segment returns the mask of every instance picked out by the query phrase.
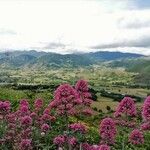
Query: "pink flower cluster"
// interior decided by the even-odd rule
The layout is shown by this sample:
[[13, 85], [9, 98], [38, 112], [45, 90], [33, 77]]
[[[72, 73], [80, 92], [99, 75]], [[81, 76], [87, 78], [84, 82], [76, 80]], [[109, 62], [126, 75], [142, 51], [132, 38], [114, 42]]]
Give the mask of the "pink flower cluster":
[[114, 115], [116, 116], [114, 117], [118, 117], [124, 114], [124, 115], [129, 116], [135, 116], [137, 112], [136, 109], [135, 104], [133, 99], [129, 97], [124, 97], [123, 99], [119, 104]]
[[9, 113], [10, 109], [11, 109], [10, 104], [10, 102], [8, 101], [0, 101], [0, 115], [3, 115]]
[[64, 85], [60, 85], [56, 90], [54, 94], [54, 99], [50, 104], [50, 108], [56, 108], [56, 112], [59, 114], [60, 114], [64, 115], [65, 113], [70, 114], [73, 112], [74, 112], [74, 107], [77, 102], [77, 94], [75, 90], [71, 85], [67, 84], [62, 84]]
[[86, 133], [87, 130], [86, 126], [80, 123], [73, 123], [75, 124], [71, 124], [70, 123], [69, 128], [75, 132]]
[[21, 126], [27, 127], [32, 125], [32, 118], [29, 116], [24, 116], [20, 118], [20, 120]]
[[42, 108], [43, 104], [43, 100], [41, 99], [36, 99], [34, 103], [34, 107], [36, 112], [40, 111]]
[[110, 150], [110, 146], [109, 146], [105, 144], [106, 145], [100, 145], [99, 150]]
[[142, 112], [142, 116], [144, 120], [145, 121], [149, 121], [150, 123], [150, 96], [148, 96], [144, 102]]
[[114, 144], [115, 139], [116, 135], [116, 128], [114, 120], [111, 118], [106, 118], [102, 120], [100, 124], [100, 129], [99, 130], [102, 142], [103, 143], [110, 144]]
[[87, 108], [83, 110], [82, 113], [87, 116], [92, 116], [93, 114], [93, 110], [89, 108]]
[[136, 129], [135, 129], [130, 133], [129, 140], [130, 142], [135, 145], [143, 144], [144, 142], [144, 138], [143, 134], [140, 130]]
[[20, 145], [20, 150], [31, 150], [32, 149], [31, 142], [32, 142], [31, 139], [22, 139]]
[[140, 125], [141, 130], [145, 131], [150, 130], [150, 122], [143, 122], [145, 123], [141, 124], [141, 127]]
[[76, 138], [74, 137], [70, 137], [68, 140], [69, 144], [73, 146], [75, 146], [78, 142]]
[[82, 114], [89, 116], [93, 114], [93, 111], [89, 108], [92, 101], [91, 99], [91, 95], [88, 90], [88, 86], [87, 82], [83, 80], [79, 80], [76, 84], [75, 86], [75, 90], [71, 85], [67, 84], [63, 84], [58, 87], [54, 93], [54, 100], [50, 103], [49, 107], [56, 110], [57, 115], [61, 115], [66, 117], [65, 118], [69, 116], [73, 116], [77, 115]]
[[35, 129], [40, 133], [44, 133], [46, 134], [51, 128], [51, 126], [50, 126], [53, 121], [55, 121], [55, 117], [51, 115], [50, 116], [50, 112], [49, 108], [45, 108], [45, 109], [46, 110], [42, 111], [43, 104], [43, 100], [39, 99], [35, 100], [33, 111], [30, 109], [28, 101], [25, 99], [21, 100], [20, 101], [19, 108], [17, 111], [13, 112], [10, 111], [11, 107], [10, 108], [10, 103], [7, 101], [1, 102], [0, 100], [0, 107], [1, 107], [0, 111], [0, 115], [4, 116], [3, 117], [3, 122], [4, 120], [7, 125], [7, 129], [5, 135], [4, 133], [3, 141], [8, 143], [12, 143], [15, 149], [22, 150], [29, 150], [33, 148], [32, 145], [32, 137], [33, 129]]
[[65, 143], [66, 137], [62, 135], [58, 135], [58, 136], [54, 138], [53, 143], [56, 145], [61, 146]]
[[48, 124], [44, 123], [41, 127], [41, 129], [44, 133], [45, 132], [49, 131], [50, 127]]
[[64, 135], [58, 135], [58, 136], [54, 138], [53, 143], [58, 147], [62, 147], [66, 144], [69, 144], [72, 148], [76, 146], [78, 142], [76, 138], [74, 137], [72, 137]]
[[90, 105], [92, 102], [91, 96], [92, 97], [90, 93], [89, 92], [88, 84], [87, 81], [83, 80], [80, 80], [76, 83], [75, 88], [78, 94], [78, 99], [80, 99], [84, 105], [90, 106]]

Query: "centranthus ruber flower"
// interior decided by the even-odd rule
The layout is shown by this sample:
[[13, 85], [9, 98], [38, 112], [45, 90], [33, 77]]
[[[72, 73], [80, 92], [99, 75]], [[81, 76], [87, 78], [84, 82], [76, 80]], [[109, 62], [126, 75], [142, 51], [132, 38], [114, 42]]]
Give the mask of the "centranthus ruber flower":
[[0, 101], [0, 115], [4, 115], [10, 112], [11, 107], [9, 106], [11, 105], [9, 101]]
[[130, 142], [135, 145], [139, 145], [144, 143], [144, 137], [142, 132], [138, 129], [135, 129], [130, 133], [129, 138], [129, 142]]
[[116, 135], [116, 128], [115, 123], [112, 118], [106, 118], [102, 120], [100, 124], [100, 130], [99, 128], [100, 135], [102, 140], [101, 143], [112, 144], [114, 144], [115, 139]]
[[68, 141], [71, 146], [75, 146], [77, 143], [77, 139], [74, 137], [70, 137], [69, 136]]
[[110, 150], [110, 146], [109, 146], [105, 144], [101, 145], [100, 145], [98, 150]]
[[31, 150], [32, 149], [31, 142], [32, 142], [31, 139], [22, 139], [20, 145], [20, 150]]
[[124, 97], [120, 103], [119, 104], [114, 115], [116, 116], [114, 117], [118, 117], [122, 115], [131, 116], [131, 117], [136, 115], [137, 111], [136, 110], [135, 104], [133, 99], [129, 97]]
[[27, 100], [25, 99], [23, 99], [20, 101], [19, 110], [15, 113], [19, 116], [25, 116], [30, 114], [29, 104]]
[[23, 99], [21, 100], [20, 101], [20, 106], [28, 106], [29, 108], [29, 103], [27, 99]]
[[81, 99], [82, 103], [85, 105], [90, 106], [91, 102], [92, 104], [92, 98], [91, 100], [92, 97], [89, 91], [88, 85], [87, 81], [83, 80], [79, 80], [79, 82], [78, 80], [75, 86], [75, 88], [78, 94], [78, 98]]
[[75, 132], [86, 133], [87, 129], [86, 126], [81, 123], [72, 123], [74, 124], [70, 124], [69, 127], [69, 128]]
[[144, 131], [150, 130], [150, 122], [145, 122], [141, 124], [140, 128], [143, 132]]
[[142, 116], [144, 120], [145, 121], [149, 121], [150, 123], [150, 96], [148, 96], [144, 102], [142, 109]]
[[87, 116], [92, 116], [93, 112], [93, 110], [89, 108], [87, 108], [83, 110], [82, 113]]
[[22, 130], [20, 136], [21, 134], [21, 138], [26, 139], [30, 138], [32, 135], [32, 129], [31, 128], [27, 128], [27, 129]]
[[41, 130], [46, 133], [50, 128], [51, 127], [47, 124], [45, 123], [41, 126]]
[[58, 103], [63, 104], [67, 104], [71, 102], [69, 101], [74, 102], [74, 99], [78, 98], [76, 97], [77, 95], [75, 94], [77, 94], [71, 85], [67, 84], [62, 84], [64, 85], [60, 85], [56, 90], [54, 94], [54, 101], [55, 99]]
[[29, 116], [25, 116], [20, 118], [20, 122], [22, 127], [27, 127], [32, 125], [32, 118]]
[[34, 103], [35, 112], [36, 111], [38, 111], [42, 108], [43, 104], [43, 100], [41, 99], [36, 99]]
[[62, 135], [58, 135], [58, 136], [54, 138], [53, 143], [58, 146], [63, 146], [66, 140], [66, 137]]
[[56, 90], [54, 94], [54, 100], [50, 103], [49, 107], [50, 105], [50, 108], [56, 108], [56, 109], [59, 114], [63, 114], [67, 113], [67, 115], [69, 111], [75, 106], [77, 97], [77, 93], [76, 92], [72, 86], [68, 84], [62, 84], [64, 85], [60, 85]]

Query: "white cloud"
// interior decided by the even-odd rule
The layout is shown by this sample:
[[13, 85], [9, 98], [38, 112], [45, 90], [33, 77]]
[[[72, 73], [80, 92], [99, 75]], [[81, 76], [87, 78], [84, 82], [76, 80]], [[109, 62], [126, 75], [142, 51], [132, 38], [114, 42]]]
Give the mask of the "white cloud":
[[[148, 41], [150, 41], [150, 9], [144, 10], [136, 9], [136, 5], [134, 1], [126, 0], [122, 1], [118, 0], [69, 0], [55, 0], [39, 0], [35, 1], [35, 0], [28, 1], [22, 0], [18, 1], [11, 0], [13, 1], [0, 1], [0, 28], [6, 31], [10, 31], [15, 34], [13, 35], [0, 32], [0, 50], [11, 49], [31, 49], [46, 50], [63, 53], [75, 51], [75, 50], [80, 51], [90, 51], [91, 47], [95, 47], [94, 51], [100, 48], [109, 50], [134, 51], [139, 53], [150, 54]], [[148, 45], [144, 45], [145, 42]]]

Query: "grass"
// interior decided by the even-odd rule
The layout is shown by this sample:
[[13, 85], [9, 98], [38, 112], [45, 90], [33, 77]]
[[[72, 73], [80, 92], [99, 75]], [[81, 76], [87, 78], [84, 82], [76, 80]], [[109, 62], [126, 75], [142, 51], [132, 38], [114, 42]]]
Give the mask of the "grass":
[[94, 108], [95, 106], [98, 110], [102, 110], [103, 112], [107, 112], [106, 106], [107, 108], [107, 106], [111, 107], [112, 110], [115, 110], [118, 104], [118, 102], [111, 101], [113, 100], [108, 98], [102, 97], [99, 99], [97, 100], [99, 101], [94, 101], [91, 106]]
[[11, 88], [10, 86], [10, 88], [6, 87], [8, 88], [4, 87], [0, 87], [0, 100], [10, 100], [11, 102], [18, 101], [22, 99], [29, 99], [31, 102], [32, 103], [35, 99], [40, 98], [44, 100], [45, 100], [46, 104], [47, 103], [52, 100], [52, 93], [48, 91], [40, 91], [36, 92], [28, 90], [16, 90]]

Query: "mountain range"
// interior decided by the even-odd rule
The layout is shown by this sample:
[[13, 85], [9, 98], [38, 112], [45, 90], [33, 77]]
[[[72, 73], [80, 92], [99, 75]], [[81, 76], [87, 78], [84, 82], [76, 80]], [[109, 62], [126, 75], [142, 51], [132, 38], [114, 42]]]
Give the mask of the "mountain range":
[[19, 51], [5, 52], [1, 52], [0, 55], [0, 66], [7, 67], [13, 67], [18, 68], [27, 66], [30, 67], [34, 66], [51, 67], [57, 67], [55, 68], [62, 67], [66, 67], [70, 66], [73, 67], [88, 66], [102, 62], [109, 61], [115, 61], [125, 59], [136, 58], [140, 58], [144, 57], [143, 55], [131, 53], [113, 52], [103, 51], [86, 53], [76, 54], [66, 54], [64, 55], [55, 53], [47, 52], [40, 52], [33, 50], [29, 51]]

